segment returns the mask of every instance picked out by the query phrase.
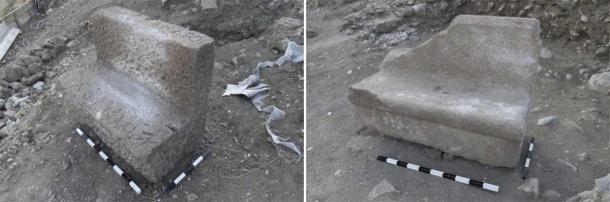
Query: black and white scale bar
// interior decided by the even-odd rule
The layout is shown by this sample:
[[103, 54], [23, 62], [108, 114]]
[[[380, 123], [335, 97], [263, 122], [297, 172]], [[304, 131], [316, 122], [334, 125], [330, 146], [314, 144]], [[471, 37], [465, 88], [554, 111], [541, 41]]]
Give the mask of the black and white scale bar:
[[164, 192], [168, 192], [172, 190], [189, 174], [207, 157], [210, 153], [210, 150], [206, 150], [203, 154], [199, 156], [189, 165], [187, 170], [183, 172], [179, 175], [172, 181], [169, 182], [165, 187]]
[[123, 170], [110, 159], [105, 152], [101, 150], [100, 146], [95, 144], [90, 138], [88, 135], [83, 132], [80, 128], [75, 128], [76, 132], [87, 142], [87, 144], [93, 148], [103, 160], [110, 164], [112, 168], [117, 174], [121, 176], [127, 180], [129, 185], [137, 194], [141, 194], [142, 191], [140, 187], [134, 182], [130, 176], [126, 174]]
[[415, 164], [404, 162], [394, 159], [382, 156], [377, 156], [377, 160], [385, 162], [394, 165], [407, 168], [416, 171], [427, 173], [431, 175], [451, 180], [465, 184], [470, 185], [484, 189], [489, 191], [498, 192], [499, 190], [499, 186], [475, 180], [470, 179], [465, 177], [459, 176], [441, 171], [420, 166]]
[[527, 156], [524, 165], [523, 170], [523, 174], [522, 179], [526, 179], [528, 175], [528, 170], [531, 162], [532, 154], [534, 146], [534, 141], [535, 143], [534, 137], [531, 137], [529, 145], [527, 152]]

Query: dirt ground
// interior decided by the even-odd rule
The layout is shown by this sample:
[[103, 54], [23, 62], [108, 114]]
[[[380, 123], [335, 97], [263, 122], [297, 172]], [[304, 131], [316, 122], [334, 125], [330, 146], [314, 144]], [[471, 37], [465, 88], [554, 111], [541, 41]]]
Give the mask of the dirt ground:
[[[23, 104], [17, 114], [16, 121], [8, 121], [0, 137], [0, 201], [212, 201], [301, 201], [303, 197], [303, 160], [291, 161], [281, 157], [272, 143], [265, 129], [266, 114], [257, 112], [249, 100], [238, 96], [221, 97], [226, 85], [237, 83], [249, 75], [258, 62], [276, 60], [283, 52], [273, 48], [278, 42], [278, 35], [272, 24], [282, 17], [292, 17], [302, 22], [302, 1], [225, 1], [218, 6], [223, 12], [205, 13], [190, 1], [170, 1], [166, 7], [161, 7], [161, 1], [151, 0], [121, 1], [115, 0], [65, 0], [54, 1], [46, 15], [35, 16], [27, 25], [1, 64], [0, 69], [5, 68], [21, 55], [43, 44], [45, 40], [57, 36], [70, 35], [71, 43], [66, 51], [44, 66], [46, 88], [41, 92], [31, 94], [27, 102]], [[95, 9], [115, 5], [122, 6], [168, 22], [178, 24], [209, 35], [216, 39], [216, 61], [210, 94], [206, 133], [202, 135], [201, 149], [212, 149], [211, 157], [206, 160], [172, 192], [159, 194], [159, 190], [145, 189], [143, 195], [136, 195], [122, 178], [116, 175], [108, 165], [100, 159], [90, 147], [73, 132], [71, 114], [62, 98], [62, 90], [55, 84], [64, 72], [95, 64], [95, 48], [88, 31], [87, 18]], [[272, 88], [265, 104], [273, 104], [286, 112], [286, 117], [274, 126], [280, 135], [289, 138], [302, 148], [304, 136], [303, 63], [263, 70], [262, 79]], [[294, 37], [294, 33], [282, 33]]]
[[[440, 153], [424, 146], [385, 136], [364, 128], [355, 115], [353, 106], [347, 99], [348, 87], [378, 71], [378, 66], [389, 51], [399, 47], [415, 47], [446, 27], [455, 14], [472, 12], [478, 5], [467, 0], [464, 6], [471, 11], [464, 12], [465, 8], [449, 11], [447, 16], [427, 15], [439, 12], [427, 10], [419, 17], [405, 18], [396, 28], [388, 33], [374, 33], [375, 23], [383, 22], [389, 10], [383, 10], [385, 4], [415, 1], [386, 1], [346, 0], [324, 5], [321, 1], [309, 1], [307, 7], [307, 121], [307, 201], [363, 201], [367, 200], [388, 201], [563, 201], [581, 192], [592, 188], [595, 179], [608, 175], [610, 168], [610, 130], [608, 118], [610, 111], [610, 100], [607, 94], [586, 90], [588, 75], [606, 70], [609, 59], [592, 54], [596, 50], [577, 51], [582, 41], [597, 40], [594, 34], [568, 42], [565, 35], [544, 38], [544, 44], [552, 53], [552, 57], [541, 61], [542, 68], [536, 76], [528, 118], [528, 135], [537, 138], [529, 177], [540, 180], [540, 196], [536, 198], [517, 189], [523, 182], [520, 168], [513, 169], [492, 167], [459, 157], [452, 159], [441, 158]], [[376, 160], [378, 154], [499, 185], [500, 193], [491, 192], [380, 162]], [[370, 199], [374, 187], [379, 184], [386, 179], [396, 190]], [[536, 126], [537, 120], [550, 115], [558, 116], [557, 120], [547, 126]], [[416, 1], [435, 5], [441, 1]], [[543, 29], [549, 25], [549, 21], [541, 20]], [[396, 36], [403, 36], [401, 40], [385, 40]], [[588, 158], [578, 158], [584, 152]], [[565, 78], [567, 74], [574, 76], [569, 80]], [[515, 8], [514, 16], [522, 8]], [[522, 1], [511, 1], [524, 6]], [[543, 30], [543, 36], [551, 31]], [[487, 13], [493, 15], [502, 15], [497, 13]], [[360, 26], [352, 26], [355, 22]]]

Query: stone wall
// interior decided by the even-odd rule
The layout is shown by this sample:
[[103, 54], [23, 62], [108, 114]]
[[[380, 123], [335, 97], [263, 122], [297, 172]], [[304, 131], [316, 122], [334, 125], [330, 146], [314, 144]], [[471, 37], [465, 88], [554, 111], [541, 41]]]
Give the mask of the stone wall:
[[30, 0], [2, 0], [0, 3], [0, 21], [8, 23], [10, 25], [15, 25], [19, 27], [27, 22], [31, 18], [33, 11], [33, 2]]

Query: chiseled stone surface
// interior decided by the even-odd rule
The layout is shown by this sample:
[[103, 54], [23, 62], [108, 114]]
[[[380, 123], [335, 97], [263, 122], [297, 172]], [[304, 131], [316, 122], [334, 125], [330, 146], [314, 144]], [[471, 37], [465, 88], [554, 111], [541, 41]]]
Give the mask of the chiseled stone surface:
[[61, 87], [66, 89], [66, 99], [71, 102], [79, 113], [79, 123], [91, 127], [99, 139], [109, 148], [112, 155], [116, 155], [127, 164], [127, 169], [136, 172], [136, 177], [142, 178], [151, 183], [158, 183], [184, 161], [190, 159], [192, 154], [198, 147], [197, 143], [204, 131], [207, 106], [207, 97], [210, 86], [214, 59], [213, 39], [202, 34], [174, 25], [155, 20], [150, 20], [144, 15], [118, 7], [111, 7], [98, 10], [92, 15], [93, 33], [97, 55], [97, 65], [74, 70], [61, 77]]
[[357, 114], [367, 126], [396, 137], [437, 148], [451, 154], [479, 161], [494, 166], [517, 167], [526, 128], [526, 121], [529, 103], [529, 90], [532, 84], [532, 78], [538, 64], [541, 42], [539, 38], [540, 29], [538, 20], [530, 18], [520, 18], [462, 15], [456, 17], [449, 27], [414, 49], [400, 49], [390, 52], [383, 61], [379, 72], [350, 87], [349, 99], [356, 107]]
[[111, 7], [96, 11], [91, 18], [94, 30], [93, 31], [98, 60], [102, 65], [110, 67], [133, 78], [154, 90], [163, 97], [168, 99], [188, 111], [198, 111], [201, 104], [205, 104], [207, 100], [208, 88], [206, 87], [210, 82], [214, 58], [213, 39], [200, 33], [188, 30], [182, 27], [157, 20], [151, 20], [146, 16], [130, 10], [119, 7]]

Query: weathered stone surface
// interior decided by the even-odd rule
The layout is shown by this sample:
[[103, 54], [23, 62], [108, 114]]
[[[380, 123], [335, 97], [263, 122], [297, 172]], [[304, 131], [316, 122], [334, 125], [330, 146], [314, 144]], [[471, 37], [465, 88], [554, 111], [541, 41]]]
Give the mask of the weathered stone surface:
[[401, 49], [390, 52], [381, 65], [379, 72], [351, 86], [349, 98], [356, 107], [356, 113], [367, 126], [396, 137], [437, 148], [450, 154], [476, 160], [494, 166], [517, 167], [524, 137], [529, 101], [529, 89], [532, 84], [531, 79], [538, 64], [541, 42], [539, 38], [539, 23], [536, 19], [481, 16], [457, 16], [448, 29], [438, 34], [415, 49]]
[[584, 191], [572, 197], [567, 200], [569, 202], [596, 202], [598, 201], [603, 202], [610, 201], [610, 174], [609, 174], [604, 177], [599, 178], [595, 180], [595, 185], [592, 190]]
[[140, 177], [151, 183], [159, 183], [182, 162], [190, 160], [192, 154], [198, 147], [198, 141], [204, 131], [207, 96], [211, 80], [214, 57], [213, 39], [199, 33], [190, 31], [181, 27], [154, 20], [150, 20], [145, 16], [129, 10], [117, 7], [111, 7], [96, 11], [92, 17], [98, 64], [69, 72], [62, 76], [60, 85], [66, 92], [65, 98], [79, 113], [79, 125], [91, 127], [95, 134], [110, 150], [111, 156], [117, 156], [126, 163], [127, 170], [133, 170]]
[[179, 104], [186, 111], [202, 111], [199, 107], [207, 102], [208, 86], [214, 59], [213, 39], [200, 33], [188, 30], [182, 27], [157, 20], [150, 20], [147, 16], [119, 7], [113, 7], [97, 11], [92, 17], [91, 21], [94, 27], [93, 34], [95, 41], [98, 59], [103, 65], [112, 67], [118, 71], [131, 77], [151, 88], [163, 97], [169, 99], [175, 104]]

